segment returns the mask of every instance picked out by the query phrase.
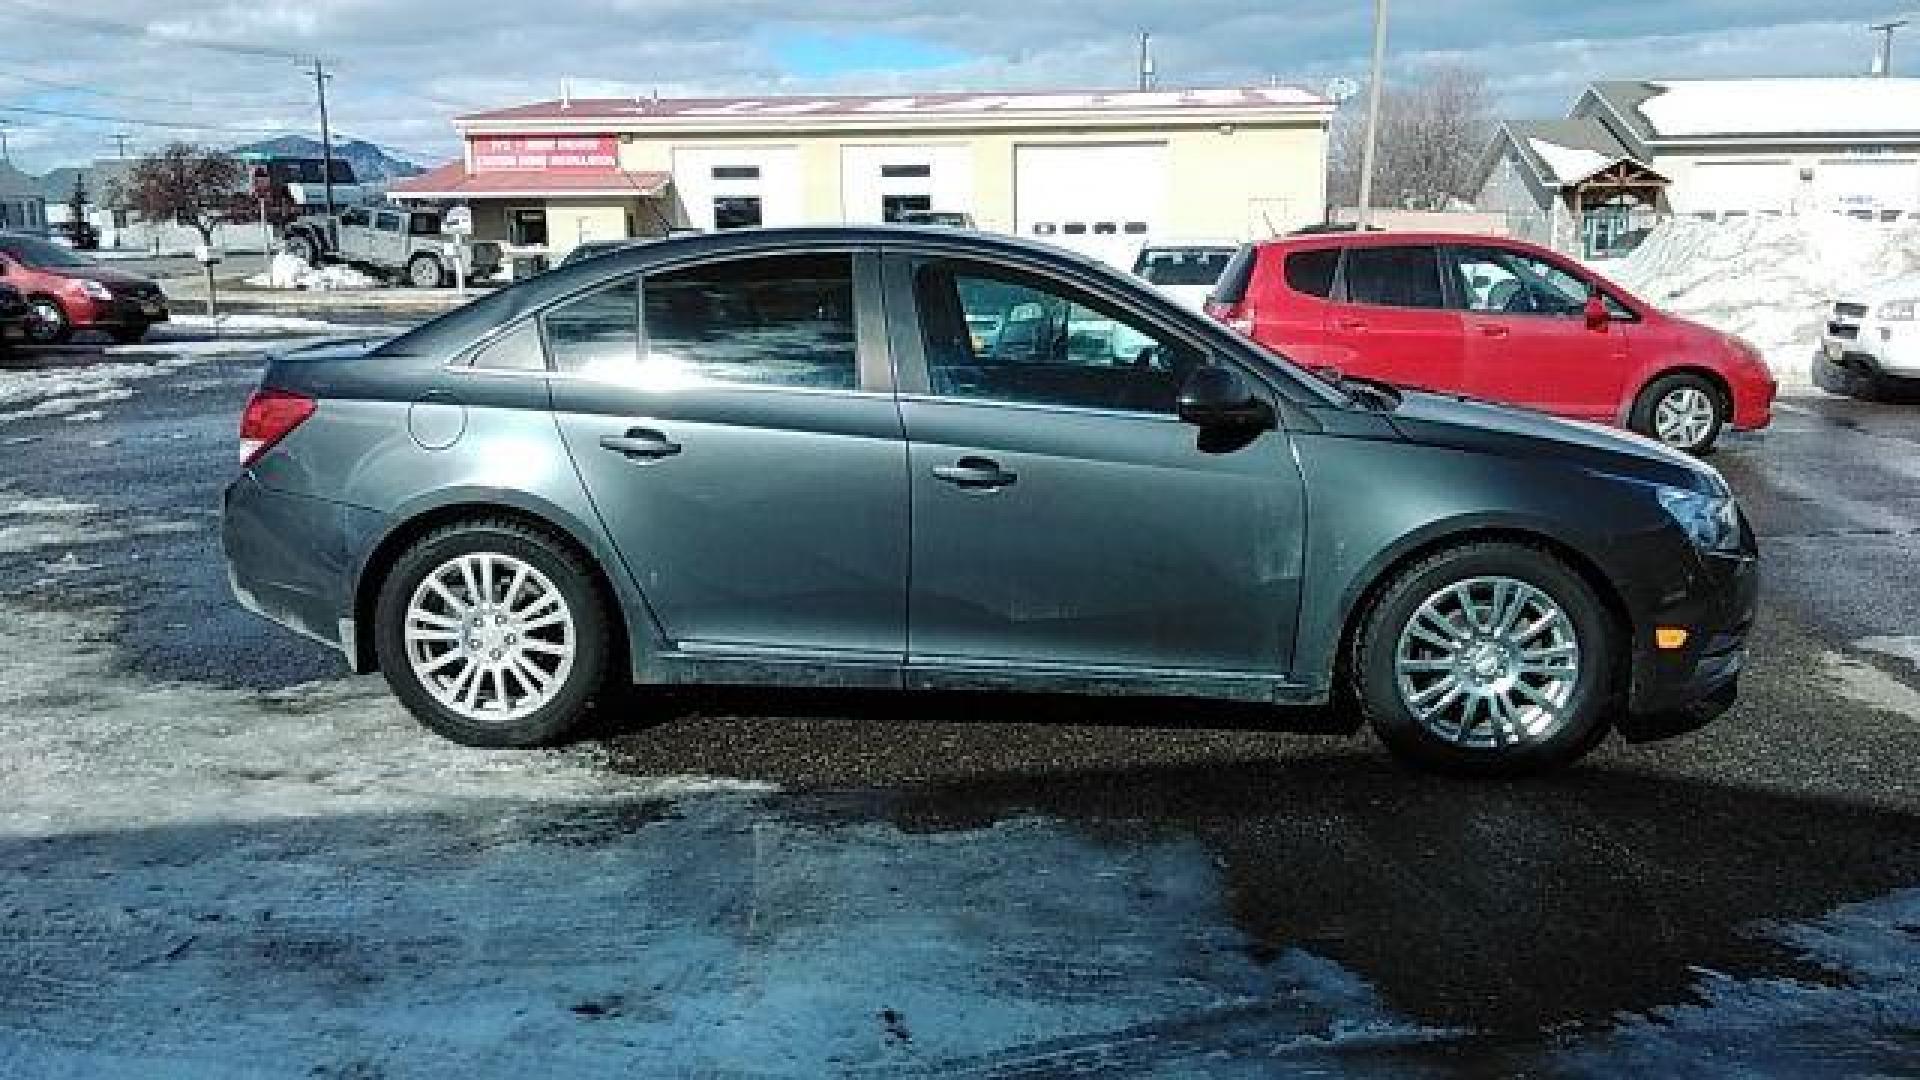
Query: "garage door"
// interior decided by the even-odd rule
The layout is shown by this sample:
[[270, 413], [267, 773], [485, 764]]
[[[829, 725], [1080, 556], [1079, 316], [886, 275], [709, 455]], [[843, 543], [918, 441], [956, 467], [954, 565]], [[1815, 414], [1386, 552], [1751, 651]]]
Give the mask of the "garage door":
[[1780, 159], [1759, 161], [1701, 162], [1693, 167], [1685, 203], [1675, 208], [1682, 212], [1732, 212], [1786, 211], [1792, 208], [1798, 185], [1798, 171], [1789, 160]]
[[1901, 158], [1838, 158], [1821, 160], [1815, 168], [1814, 183], [1817, 206], [1823, 209], [1877, 216], [1880, 212], [1920, 210], [1920, 161]]
[[1050, 241], [1125, 268], [1146, 238], [1165, 227], [1168, 197], [1167, 149], [1165, 143], [1131, 143], [1123, 144], [1029, 144], [1016, 147], [1015, 214], [1019, 235]]
[[798, 149], [792, 146], [730, 146], [726, 147], [677, 147], [672, 154], [673, 181], [687, 225], [704, 230], [765, 226], [784, 226], [804, 223]]
[[916, 211], [972, 213], [973, 155], [969, 145], [902, 144], [898, 145], [852, 145], [842, 148], [842, 214], [849, 223], [899, 221], [904, 214]]

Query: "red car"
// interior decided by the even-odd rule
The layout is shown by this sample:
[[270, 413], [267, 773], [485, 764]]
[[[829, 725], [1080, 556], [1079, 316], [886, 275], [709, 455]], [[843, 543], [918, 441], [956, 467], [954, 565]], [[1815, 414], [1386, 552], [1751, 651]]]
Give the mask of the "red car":
[[26, 341], [37, 346], [65, 343], [76, 330], [97, 329], [124, 343], [140, 340], [152, 324], [169, 319], [166, 299], [158, 284], [150, 278], [112, 268], [47, 240], [20, 234], [0, 233], [0, 280], [12, 286], [26, 298], [29, 310], [25, 328]]
[[1726, 426], [1745, 431], [1767, 427], [1777, 383], [1757, 351], [1742, 340], [1662, 312], [1570, 259], [1534, 245], [1486, 236], [1376, 233], [1323, 233], [1289, 236], [1244, 247], [1224, 272], [1207, 305], [1207, 312], [1302, 365], [1419, 389], [1460, 394], [1632, 429], [1690, 453], [1706, 453]]

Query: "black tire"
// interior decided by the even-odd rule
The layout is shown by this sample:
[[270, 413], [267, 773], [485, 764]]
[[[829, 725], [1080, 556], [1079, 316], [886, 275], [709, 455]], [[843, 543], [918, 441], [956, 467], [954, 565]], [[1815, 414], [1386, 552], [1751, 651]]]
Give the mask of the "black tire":
[[24, 328], [28, 342], [36, 346], [56, 346], [69, 342], [73, 333], [72, 323], [58, 298], [48, 296], [29, 297], [29, 316]]
[[310, 266], [318, 266], [318, 247], [312, 238], [304, 234], [294, 233], [285, 238], [283, 245], [285, 251]]
[[446, 283], [446, 274], [441, 262], [437, 257], [429, 254], [419, 254], [410, 259], [406, 267], [406, 279], [409, 284], [417, 288], [440, 288]]
[[[1621, 629], [1582, 576], [1553, 554], [1537, 547], [1505, 542], [1478, 542], [1447, 549], [1423, 558], [1395, 574], [1365, 613], [1348, 659], [1349, 687], [1360, 711], [1385, 746], [1402, 760], [1432, 770], [1490, 776], [1511, 776], [1549, 771], [1576, 762], [1605, 736], [1617, 694], [1617, 660], [1622, 654]], [[1580, 649], [1580, 671], [1558, 719], [1534, 737], [1494, 747], [1465, 745], [1445, 739], [1418, 719], [1401, 694], [1395, 655], [1403, 631], [1424, 602], [1447, 587], [1474, 577], [1509, 577], [1544, 592], [1567, 615]]]
[[[1703, 456], [1711, 452], [1729, 418], [1731, 405], [1724, 391], [1706, 378], [1689, 372], [1677, 372], [1657, 379], [1647, 385], [1635, 400], [1629, 419], [1629, 428], [1672, 447], [1697, 456]], [[1663, 437], [1658, 428], [1657, 417], [1662, 401], [1686, 391], [1693, 391], [1704, 394], [1712, 409], [1712, 421], [1703, 436], [1682, 442]]]
[[[591, 567], [570, 549], [545, 532], [513, 519], [482, 518], [444, 526], [422, 537], [397, 559], [382, 583], [375, 605], [374, 643], [380, 667], [395, 695], [427, 728], [455, 742], [477, 747], [526, 748], [556, 744], [577, 726], [606, 687], [612, 668], [612, 617]], [[551, 581], [573, 614], [576, 650], [569, 673], [548, 703], [519, 719], [480, 722], [447, 707], [421, 682], [408, 657], [405, 640], [406, 611], [412, 595], [430, 572], [458, 556], [489, 552], [514, 557], [531, 565]]]
[[144, 339], [149, 329], [148, 324], [138, 323], [112, 328], [109, 332], [111, 337], [117, 344], [132, 344], [137, 343]]

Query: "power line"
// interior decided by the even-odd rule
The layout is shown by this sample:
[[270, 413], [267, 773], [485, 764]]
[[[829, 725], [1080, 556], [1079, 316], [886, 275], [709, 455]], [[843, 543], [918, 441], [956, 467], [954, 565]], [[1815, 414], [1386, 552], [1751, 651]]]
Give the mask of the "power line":
[[289, 126], [285, 124], [269, 127], [198, 123], [181, 121], [149, 120], [131, 117], [37, 107], [0, 105], [0, 112], [156, 128], [196, 131], [214, 131], [244, 134], [285, 133]]

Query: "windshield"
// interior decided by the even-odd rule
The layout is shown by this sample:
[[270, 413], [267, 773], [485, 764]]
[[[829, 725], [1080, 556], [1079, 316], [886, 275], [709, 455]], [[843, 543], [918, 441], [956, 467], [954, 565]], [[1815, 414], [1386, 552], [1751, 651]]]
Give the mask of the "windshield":
[[38, 268], [73, 268], [96, 266], [96, 262], [59, 245], [32, 237], [18, 236], [0, 236], [0, 251], [27, 266]]
[[1228, 247], [1183, 248], [1149, 248], [1142, 251], [1136, 260], [1134, 273], [1155, 285], [1190, 286], [1213, 286], [1233, 259], [1236, 249]]

